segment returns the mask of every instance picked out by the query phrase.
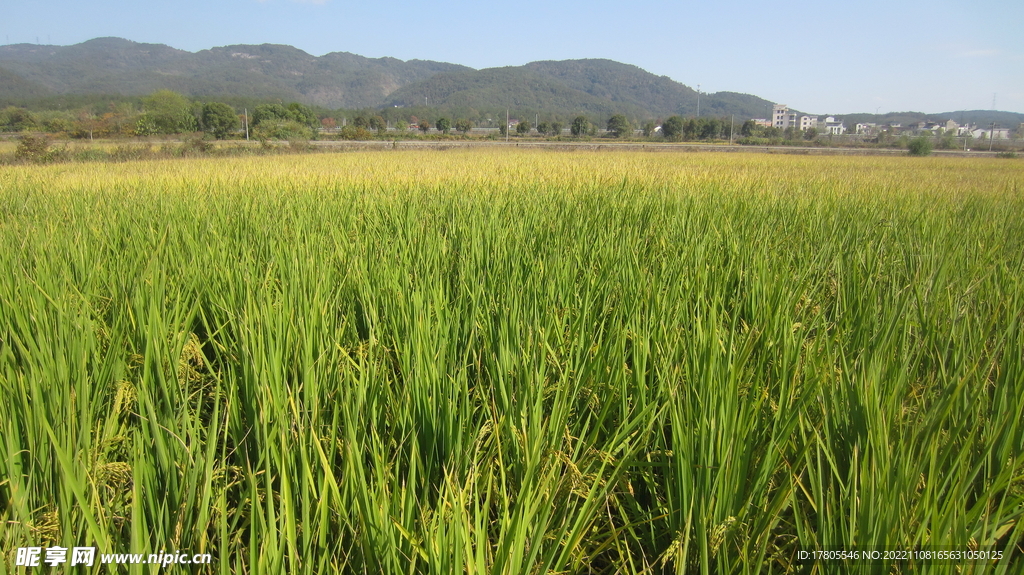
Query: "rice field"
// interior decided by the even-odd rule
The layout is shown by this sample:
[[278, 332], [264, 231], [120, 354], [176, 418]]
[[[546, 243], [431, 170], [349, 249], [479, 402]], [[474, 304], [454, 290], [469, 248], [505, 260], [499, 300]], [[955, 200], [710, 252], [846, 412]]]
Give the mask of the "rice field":
[[[1022, 573], [1024, 563], [1024, 163], [1010, 160], [477, 150], [330, 154], [0, 168], [0, 547], [5, 555], [0, 572], [78, 571], [14, 566], [18, 547], [95, 546], [99, 553], [209, 552], [213, 564], [184, 568], [193, 573], [464, 573], [469, 574]], [[986, 561], [800, 560], [801, 551], [882, 549], [999, 550], [1004, 559]], [[108, 566], [93, 572], [157, 573], [156, 565]]]

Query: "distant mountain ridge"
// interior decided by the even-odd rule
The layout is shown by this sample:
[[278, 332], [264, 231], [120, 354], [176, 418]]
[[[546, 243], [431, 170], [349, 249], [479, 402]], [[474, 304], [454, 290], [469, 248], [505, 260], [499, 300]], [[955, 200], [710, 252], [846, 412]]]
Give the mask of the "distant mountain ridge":
[[268, 44], [223, 46], [193, 53], [158, 44], [144, 44], [118, 38], [99, 38], [72, 46], [0, 45], [0, 78], [7, 80], [0, 85], [0, 100], [12, 100], [26, 95], [92, 94], [143, 95], [162, 89], [171, 89], [191, 96], [212, 98], [229, 96], [296, 101], [330, 108], [377, 107], [385, 97], [399, 87], [441, 72], [461, 70], [465, 66], [429, 61], [411, 60], [406, 62], [392, 58], [371, 59], [348, 53], [333, 53], [317, 57], [290, 46]]
[[[165, 88], [196, 98], [295, 101], [331, 109], [399, 107], [445, 111], [461, 117], [485, 117], [506, 113], [544, 119], [582, 114], [597, 117], [620, 113], [637, 120], [698, 115], [698, 92], [666, 76], [658, 76], [633, 65], [602, 59], [539, 61], [520, 66], [476, 70], [467, 66], [433, 61], [367, 57], [340, 51], [317, 57], [291, 46], [270, 44], [222, 46], [192, 53], [160, 44], [145, 44], [119, 38], [98, 38], [72, 46], [14, 45], [0, 46], [0, 106], [19, 105], [46, 98], [87, 95], [140, 96]], [[734, 117], [738, 120], [769, 117], [773, 102], [754, 95], [725, 91], [699, 94], [700, 116]], [[963, 119], [980, 125], [995, 122], [1013, 127], [1024, 120], [1024, 113], [974, 111], [925, 114], [918, 112], [838, 115], [850, 122], [873, 122]]]
[[[621, 112], [637, 119], [697, 113], [697, 94], [693, 89], [664, 76], [657, 76], [632, 65], [599, 59], [533, 62], [524, 66], [478, 70], [456, 64], [419, 60], [404, 61], [393, 58], [369, 58], [341, 51], [316, 57], [291, 46], [269, 44], [223, 46], [192, 53], [160, 44], [145, 44], [119, 38], [98, 38], [72, 46], [46, 46], [27, 44], [0, 46], [0, 105], [17, 104], [33, 99], [59, 95], [106, 95], [137, 96], [168, 88], [195, 98], [239, 97], [266, 100], [297, 101], [326, 108], [379, 108], [385, 106], [427, 106], [434, 108], [483, 112], [512, 109], [515, 114], [544, 113], [560, 116], [575, 114], [608, 115]], [[771, 103], [755, 96], [725, 92], [701, 95], [701, 113], [749, 115], [765, 109]]]
[[[386, 99], [386, 105], [412, 106], [428, 102], [442, 107], [479, 109], [496, 106], [541, 112], [559, 110], [565, 115], [575, 113], [605, 115], [620, 113], [637, 118], [664, 117], [674, 115], [696, 115], [698, 106], [697, 91], [665, 76], [657, 76], [635, 66], [604, 59], [577, 60], [532, 62], [523, 66], [447, 72], [402, 87]], [[770, 109], [771, 103], [755, 96], [724, 92], [713, 94], [701, 94], [700, 108], [703, 115], [723, 115], [736, 114], [743, 117]]]

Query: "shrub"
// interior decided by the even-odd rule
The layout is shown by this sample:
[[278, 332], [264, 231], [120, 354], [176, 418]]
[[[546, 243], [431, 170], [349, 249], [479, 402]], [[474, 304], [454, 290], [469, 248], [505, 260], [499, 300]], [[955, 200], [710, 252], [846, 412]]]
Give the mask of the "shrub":
[[926, 156], [930, 154], [933, 146], [931, 138], [924, 136], [920, 136], [911, 140], [908, 144], [908, 153], [913, 156]]
[[283, 140], [290, 141], [311, 139], [313, 135], [312, 131], [308, 126], [292, 120], [266, 121], [258, 125], [253, 131], [255, 138], [262, 141], [271, 140]]
[[27, 134], [18, 140], [17, 146], [14, 150], [14, 158], [21, 162], [34, 162], [38, 164], [44, 164], [58, 160], [67, 157], [67, 149], [50, 149], [50, 140], [45, 136]]
[[339, 135], [339, 139], [350, 140], [368, 140], [373, 139], [373, 134], [365, 128], [352, 125], [347, 125], [340, 130]]
[[310, 144], [309, 140], [303, 140], [290, 140], [288, 144], [288, 149], [293, 152], [307, 152], [311, 151], [315, 149], [314, 145]]
[[214, 148], [213, 144], [200, 137], [191, 138], [182, 143], [180, 149], [181, 155], [204, 155], [210, 153]]

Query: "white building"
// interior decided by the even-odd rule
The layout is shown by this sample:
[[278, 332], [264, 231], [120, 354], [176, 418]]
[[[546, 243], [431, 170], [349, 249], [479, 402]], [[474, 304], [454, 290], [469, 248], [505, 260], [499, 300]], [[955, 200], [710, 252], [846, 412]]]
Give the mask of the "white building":
[[1010, 132], [1009, 128], [978, 128], [970, 132], [971, 136], [975, 138], [994, 139], [992, 140], [1005, 139], [1010, 139]]
[[872, 134], [876, 133], [878, 128], [876, 123], [859, 123], [855, 125], [856, 134]]
[[846, 132], [846, 128], [841, 120], [836, 120], [834, 117], [830, 116], [825, 118], [825, 133], [833, 135], [841, 135]]
[[776, 104], [773, 108], [773, 126], [783, 130], [790, 127], [797, 127], [797, 117], [795, 113], [791, 113], [786, 105], [780, 105]]
[[818, 128], [818, 116], [811, 116], [805, 115], [801, 116], [799, 125], [801, 130], [806, 130], [810, 128]]

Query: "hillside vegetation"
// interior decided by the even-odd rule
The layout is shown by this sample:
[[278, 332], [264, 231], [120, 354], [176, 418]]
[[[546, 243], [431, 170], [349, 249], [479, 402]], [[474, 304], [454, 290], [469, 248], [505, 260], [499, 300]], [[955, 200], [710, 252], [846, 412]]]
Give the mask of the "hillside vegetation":
[[[696, 113], [696, 91], [665, 76], [656, 76], [637, 67], [608, 60], [574, 60], [559, 62], [536, 62], [525, 66], [477, 70], [454, 64], [418, 60], [374, 59], [341, 52], [315, 57], [290, 46], [266, 44], [225, 46], [193, 53], [162, 45], [137, 43], [117, 38], [99, 38], [68, 47], [20, 44], [0, 47], [0, 104], [24, 105], [62, 95], [102, 95], [141, 96], [164, 88], [199, 98], [296, 101], [325, 108], [376, 108], [395, 105], [418, 106], [426, 103], [433, 109], [449, 112], [511, 109], [517, 114], [545, 113], [563, 118], [582, 113], [603, 116], [621, 113], [637, 119]], [[763, 113], [769, 102], [756, 97], [725, 92], [702, 95], [702, 108], [710, 114], [747, 117]]]
[[[317, 58], [290, 46], [266, 44], [225, 46], [192, 53], [157, 44], [143, 44], [117, 38], [99, 38], [73, 46], [40, 46], [23, 44], [0, 47], [0, 66], [19, 81], [37, 87], [32, 97], [65, 94], [100, 94], [141, 95], [167, 88], [191, 96], [214, 97], [240, 97], [273, 100], [298, 101], [330, 108], [379, 107], [385, 96], [404, 84], [444, 71], [454, 71], [465, 67], [452, 64], [414, 60], [406, 62], [392, 58], [371, 59], [348, 53], [332, 53]], [[16, 93], [0, 83], [0, 101], [21, 102]]]

